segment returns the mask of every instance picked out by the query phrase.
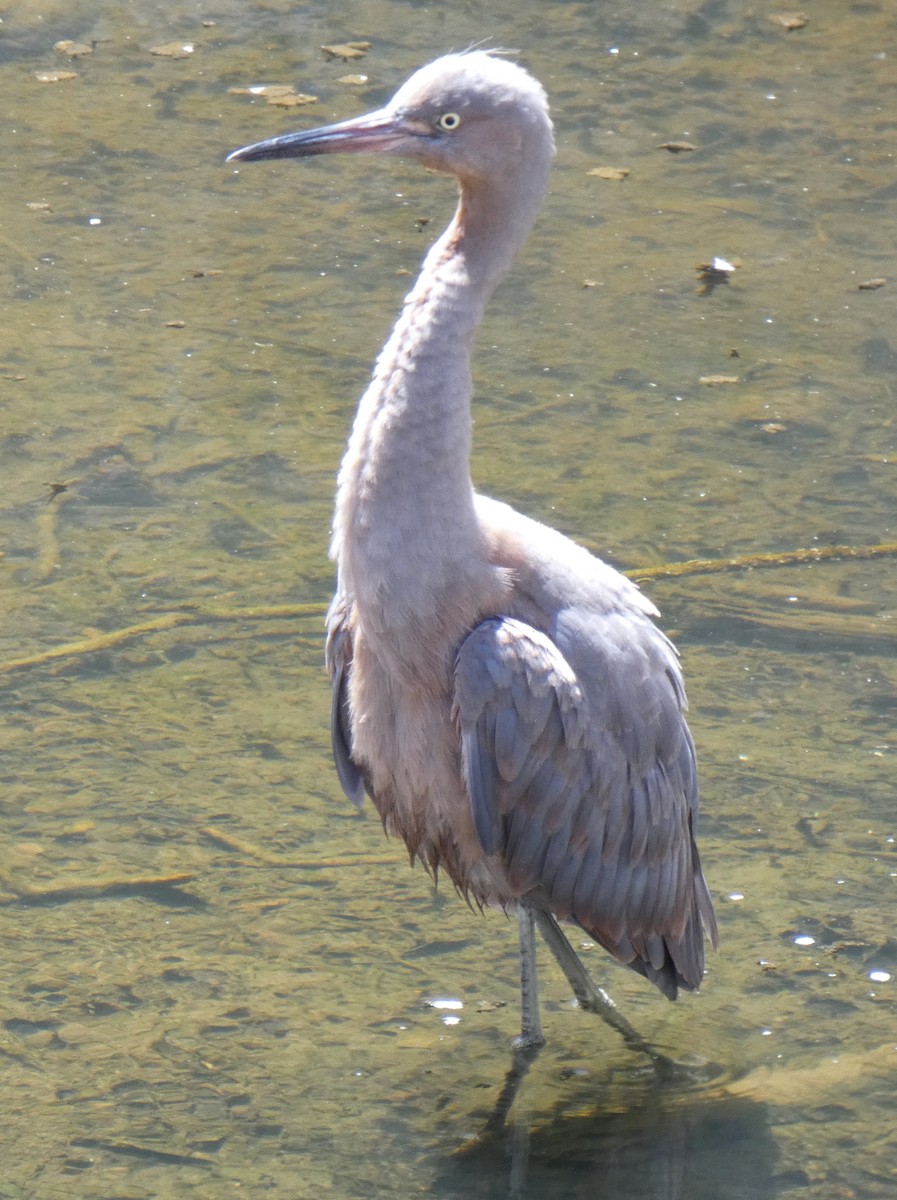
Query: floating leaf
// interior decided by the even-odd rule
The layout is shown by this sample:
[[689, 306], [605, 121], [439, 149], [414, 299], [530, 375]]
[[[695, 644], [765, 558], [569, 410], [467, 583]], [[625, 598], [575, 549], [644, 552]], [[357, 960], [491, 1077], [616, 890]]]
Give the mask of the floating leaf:
[[731, 275], [740, 264], [731, 262], [719, 256], [714, 256], [710, 262], [700, 263], [696, 268], [702, 286], [699, 290], [699, 295], [710, 295], [717, 285], [728, 283]]
[[799, 12], [783, 12], [777, 13], [769, 14], [769, 20], [783, 27], [789, 32], [803, 27], [807, 24], [809, 19], [806, 14]]
[[93, 53], [93, 47], [87, 44], [74, 41], [70, 39], [65, 39], [55, 43], [53, 49], [58, 52], [72, 58], [89, 55]]
[[285, 84], [271, 84], [269, 85], [252, 85], [244, 87], [232, 87], [228, 89], [228, 94], [239, 95], [261, 96], [266, 98], [272, 95], [279, 94], [292, 94], [294, 90], [291, 85]]
[[716, 275], [728, 276], [737, 268], [735, 264], [719, 256], [714, 256], [712, 260], [708, 262], [697, 264], [696, 269], [702, 277]]
[[280, 107], [289, 108], [302, 106], [318, 102], [319, 97], [309, 94], [294, 93], [284, 95], [270, 96], [267, 98], [269, 104]]
[[349, 42], [337, 44], [321, 45], [321, 49], [329, 59], [339, 58], [346, 62], [364, 57], [373, 44], [369, 42]]
[[247, 87], [233, 87], [228, 89], [229, 94], [240, 95], [246, 95], [264, 98], [269, 104], [284, 107], [296, 107], [317, 102], [319, 97], [296, 92], [292, 85], [284, 84], [271, 84], [269, 85], [251, 85]]
[[629, 169], [616, 167], [603, 166], [590, 169], [587, 175], [613, 181], [621, 181], [628, 177], [630, 173]]
[[657, 148], [664, 149], [674, 154], [690, 152], [697, 150], [698, 146], [690, 142], [680, 141], [670, 141], [659, 144]]
[[189, 42], [173, 42], [162, 44], [151, 48], [150, 53], [157, 56], [179, 59], [189, 58], [194, 53], [195, 45]]
[[76, 72], [61, 70], [46, 70], [34, 72], [35, 77], [39, 82], [52, 83], [73, 79], [78, 77]]

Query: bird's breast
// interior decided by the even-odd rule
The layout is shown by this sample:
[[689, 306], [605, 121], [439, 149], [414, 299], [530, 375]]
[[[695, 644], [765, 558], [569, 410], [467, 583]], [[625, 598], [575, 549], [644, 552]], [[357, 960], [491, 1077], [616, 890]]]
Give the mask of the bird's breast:
[[374, 802], [388, 833], [403, 840], [411, 855], [423, 862], [432, 873], [445, 872], [462, 893], [481, 904], [508, 904], [514, 896], [500, 858], [485, 856], [474, 825], [469, 798], [463, 782], [460, 745], [452, 713], [451, 671], [440, 688], [433, 683], [408, 683], [397, 677], [378, 653], [378, 647], [362, 638], [355, 643], [349, 688], [353, 755], [364, 767]]

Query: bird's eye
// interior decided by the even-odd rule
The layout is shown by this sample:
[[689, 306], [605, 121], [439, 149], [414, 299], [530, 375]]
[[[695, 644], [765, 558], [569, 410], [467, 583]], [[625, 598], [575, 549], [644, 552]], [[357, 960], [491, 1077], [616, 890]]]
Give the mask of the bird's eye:
[[439, 128], [444, 131], [451, 132], [455, 130], [460, 126], [461, 120], [459, 114], [452, 112], [448, 112], [441, 115], [438, 119], [437, 123]]

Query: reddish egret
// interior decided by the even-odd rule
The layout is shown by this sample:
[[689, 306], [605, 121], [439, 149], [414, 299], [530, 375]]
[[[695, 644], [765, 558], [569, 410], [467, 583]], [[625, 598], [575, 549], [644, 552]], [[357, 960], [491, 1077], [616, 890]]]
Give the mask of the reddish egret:
[[582, 1005], [603, 1015], [631, 1045], [658, 1058], [588, 975], [557, 922], [569, 920], [670, 997], [698, 987], [703, 974], [703, 929], [716, 941], [715, 920], [694, 837], [698, 808], [694, 748], [684, 717], [685, 695], [676, 651], [652, 622], [656, 609], [627, 579], [563, 535], [472, 489], [469, 355], [485, 305], [521, 246], [544, 200], [554, 148], [545, 92], [522, 67], [486, 51], [443, 56], [415, 73], [382, 110], [326, 127], [277, 137], [234, 151], [229, 162], [366, 151], [405, 157], [457, 177], [461, 198], [453, 220], [429, 252], [361, 400], [339, 476], [332, 545], [339, 583], [327, 619], [327, 661], [333, 685], [332, 736], [336, 768], [345, 794], [359, 806], [367, 790], [384, 823], [435, 876], [440, 867], [470, 902], [517, 910], [521, 951], [522, 1049], [543, 1044], [535, 979], [534, 925], [538, 926]]

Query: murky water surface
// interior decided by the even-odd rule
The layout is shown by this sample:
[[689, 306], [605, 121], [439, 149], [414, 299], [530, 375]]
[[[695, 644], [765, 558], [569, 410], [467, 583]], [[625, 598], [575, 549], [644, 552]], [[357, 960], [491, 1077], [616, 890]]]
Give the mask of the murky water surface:
[[[0, 565], [2, 1061], [2, 1197], [630, 1196], [655, 1198], [892, 1197], [897, 1159], [897, 863], [894, 803], [897, 564], [888, 556], [781, 565], [647, 583], [683, 652], [703, 773], [703, 853], [722, 928], [702, 994], [671, 1005], [595, 951], [594, 970], [647, 1037], [715, 1064], [693, 1088], [659, 1088], [595, 1019], [571, 1007], [565, 983], [546, 962], [542, 987], [549, 1044], [526, 1081], [505, 1136], [478, 1139], [502, 1083], [518, 1018], [514, 924], [439, 892], [341, 798], [329, 759], [320, 623], [332, 580], [325, 550], [334, 476], [356, 397], [427, 243], [452, 210], [452, 187], [403, 163], [342, 160], [225, 168], [223, 154], [245, 142], [379, 105], [418, 63], [483, 38], [515, 49], [551, 92], [559, 146], [551, 198], [511, 282], [492, 303], [478, 352], [475, 475], [480, 486], [563, 528], [623, 566], [895, 542], [897, 327], [897, 27], [892, 4], [816, 0], [793, 31], [768, 19], [777, 6], [717, 2], [427, 4], [393, 1], [7, 2], [0, 27], [3, 125]], [[320, 100], [288, 111], [228, 89], [286, 82]], [[702, 295], [695, 267], [719, 255], [737, 265], [728, 280]], [[326, 61], [320, 43], [371, 41], [360, 62]], [[53, 49], [64, 38], [93, 46], [74, 59]], [[179, 59], [150, 52], [171, 42], [194, 46]], [[588, 174], [607, 165], [630, 172], [622, 181]], [[433, 996], [460, 1000], [460, 1010], [426, 1007]], [[77, 77], [45, 83], [35, 73], [62, 69]]]

